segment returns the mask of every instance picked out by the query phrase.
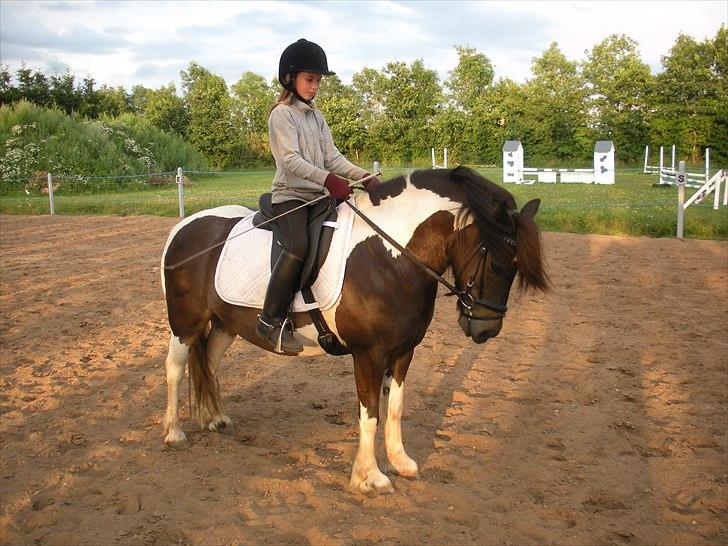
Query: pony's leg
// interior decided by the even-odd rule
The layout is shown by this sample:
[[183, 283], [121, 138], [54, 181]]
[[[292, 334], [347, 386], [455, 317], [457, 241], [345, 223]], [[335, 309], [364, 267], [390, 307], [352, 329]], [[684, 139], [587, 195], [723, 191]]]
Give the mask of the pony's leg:
[[380, 362], [368, 355], [355, 355], [354, 360], [355, 374], [359, 403], [359, 418], [360, 440], [358, 452], [353, 466], [351, 478], [351, 488], [360, 490], [368, 496], [373, 497], [381, 493], [392, 493], [394, 489], [389, 478], [378, 468], [375, 452], [375, 438], [379, 415], [379, 405], [380, 391], [384, 374], [383, 358]]
[[168, 354], [165, 362], [167, 386], [167, 407], [164, 419], [164, 425], [165, 443], [175, 448], [183, 448], [188, 446], [187, 438], [181, 428], [179, 417], [179, 388], [190, 353], [190, 346], [182, 342], [179, 338], [171, 334]]
[[[230, 346], [235, 338], [227, 332], [213, 320], [211, 328], [207, 338], [206, 345], [207, 359], [211, 374], [214, 378], [218, 366], [225, 352]], [[231, 435], [234, 434], [233, 424], [230, 418], [222, 412], [218, 400], [217, 409], [209, 408], [210, 420], [208, 426], [209, 430]]]
[[404, 380], [414, 352], [410, 351], [395, 361], [393, 367], [394, 381], [392, 376], [386, 377], [383, 389], [386, 395], [387, 401], [386, 416], [384, 430], [388, 464], [384, 466], [387, 473], [394, 473], [404, 477], [413, 478], [419, 477], [418, 464], [406, 454], [402, 441], [401, 426], [401, 419], [403, 408], [403, 402]]

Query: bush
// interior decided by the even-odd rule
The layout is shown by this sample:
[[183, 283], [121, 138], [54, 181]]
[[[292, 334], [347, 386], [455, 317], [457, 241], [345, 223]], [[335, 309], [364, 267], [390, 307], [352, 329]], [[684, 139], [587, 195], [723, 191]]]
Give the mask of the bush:
[[[86, 120], [76, 115], [69, 116], [59, 110], [40, 107], [24, 101], [0, 107], [0, 192], [5, 193], [24, 190], [28, 193], [40, 192], [40, 177], [36, 174], [51, 172], [63, 190], [93, 192], [122, 187], [144, 186], [148, 173], [173, 172], [179, 166], [194, 170], [208, 170], [209, 166], [204, 156], [176, 134], [167, 133], [140, 117], [130, 114], [99, 120]], [[128, 178], [99, 180], [95, 177], [120, 177]], [[88, 177], [94, 177], [93, 185], [88, 183]]]

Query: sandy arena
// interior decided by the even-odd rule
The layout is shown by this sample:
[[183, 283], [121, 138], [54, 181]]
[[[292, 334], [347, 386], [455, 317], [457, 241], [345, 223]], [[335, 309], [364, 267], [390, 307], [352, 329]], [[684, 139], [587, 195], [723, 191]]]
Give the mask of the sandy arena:
[[712, 545], [728, 543], [728, 243], [544, 233], [553, 294], [514, 296], [501, 335], [481, 346], [466, 340], [456, 323], [455, 301], [440, 295], [430, 332], [415, 353], [406, 388], [403, 433], [407, 452], [420, 464], [421, 480], [393, 479], [396, 494], [371, 499], [347, 489], [358, 441], [357, 406], [351, 357], [285, 359], [237, 340], [223, 360], [220, 373], [224, 407], [236, 426], [236, 437], [198, 432], [189, 418], [186, 381], [181, 417], [192, 446], [186, 451], [172, 451], [162, 443], [162, 420], [166, 395], [164, 363], [169, 336], [159, 278], [159, 256], [174, 218], [136, 217], [0, 217], [0, 366], [1, 396], [0, 541], [3, 545], [118, 544], [313, 544], [317, 545], [432, 544], [659, 544]]

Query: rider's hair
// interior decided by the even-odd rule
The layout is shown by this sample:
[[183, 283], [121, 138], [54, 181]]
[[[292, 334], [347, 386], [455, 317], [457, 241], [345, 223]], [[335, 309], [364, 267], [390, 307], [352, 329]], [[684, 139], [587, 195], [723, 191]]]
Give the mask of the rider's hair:
[[293, 92], [287, 89], [282, 89], [280, 92], [278, 97], [275, 103], [270, 107], [269, 114], [278, 106], [283, 103], [288, 101]]

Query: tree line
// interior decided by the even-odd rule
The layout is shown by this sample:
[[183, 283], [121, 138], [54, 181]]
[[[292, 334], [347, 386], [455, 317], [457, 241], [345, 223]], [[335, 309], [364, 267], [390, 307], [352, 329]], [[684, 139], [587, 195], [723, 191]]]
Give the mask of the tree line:
[[[499, 164], [504, 140], [521, 140], [531, 163], [560, 164], [589, 161], [595, 140], [613, 140], [619, 162], [634, 163], [641, 161], [645, 143], [653, 146], [676, 144], [684, 158], [699, 164], [704, 148], [710, 146], [713, 159], [718, 163], [728, 161], [728, 29], [722, 25], [714, 37], [699, 41], [682, 34], [663, 58], [661, 70], [655, 75], [639, 55], [637, 42], [623, 34], [612, 35], [592, 47], [581, 61], [568, 60], [555, 42], [531, 63], [531, 77], [523, 84], [506, 78], [495, 80], [493, 64], [487, 55], [467, 45], [456, 46], [459, 61], [444, 82], [419, 59], [411, 63], [390, 62], [380, 69], [365, 68], [354, 74], [350, 86], [335, 76], [325, 78], [316, 101], [330, 126], [338, 148], [359, 163], [377, 160], [391, 164], [411, 164], [428, 160], [431, 148], [447, 147], [454, 161], [472, 164]], [[205, 154], [211, 165], [220, 168], [247, 167], [272, 163], [267, 136], [267, 115], [279, 89], [277, 81], [246, 70], [230, 87], [223, 78], [193, 61], [181, 74], [182, 88], [179, 94], [173, 83], [153, 90], [137, 84], [129, 92], [122, 87], [98, 86], [92, 77], [78, 81], [71, 72], [49, 75], [22, 65], [13, 75], [6, 66], [0, 67], [0, 105], [22, 100], [92, 119], [135, 113], [165, 131], [179, 134]]]

